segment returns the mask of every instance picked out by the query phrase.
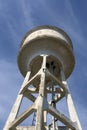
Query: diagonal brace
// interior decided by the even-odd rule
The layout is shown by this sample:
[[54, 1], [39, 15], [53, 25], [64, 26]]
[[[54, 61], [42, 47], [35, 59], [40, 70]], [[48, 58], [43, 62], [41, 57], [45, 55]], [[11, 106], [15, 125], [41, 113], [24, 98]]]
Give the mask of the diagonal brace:
[[49, 77], [50, 75], [50, 78], [57, 82], [58, 85], [66, 91], [67, 89], [67, 87], [58, 79], [52, 74], [48, 71], [50, 70], [46, 70], [46, 73]]
[[35, 111], [34, 106], [34, 104], [31, 106], [19, 116], [10, 124], [9, 129], [13, 129], [12, 128], [17, 126], [18, 125], [23, 121], [30, 115]]
[[22, 89], [20, 93], [22, 94], [28, 87], [39, 75], [40, 77], [40, 70], [37, 74], [32, 77], [29, 81], [25, 83], [24, 88]]
[[75, 126], [74, 122], [73, 122], [63, 114], [61, 113], [53, 107], [49, 105], [48, 108], [48, 112], [52, 115], [54, 116], [59, 120], [69, 127], [70, 129], [75, 130], [76, 130], [76, 126]]

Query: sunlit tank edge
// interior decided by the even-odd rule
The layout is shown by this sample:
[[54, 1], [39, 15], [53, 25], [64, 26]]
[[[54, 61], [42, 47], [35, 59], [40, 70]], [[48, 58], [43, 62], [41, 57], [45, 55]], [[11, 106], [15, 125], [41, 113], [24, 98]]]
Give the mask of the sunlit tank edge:
[[20, 71], [25, 78], [25, 76], [28, 70], [32, 70], [32, 73], [35, 74], [40, 66], [38, 65], [41, 65], [41, 59], [40, 55], [43, 54], [45, 54], [51, 57], [52, 60], [56, 60], [54, 61], [59, 63], [58, 67], [60, 67], [60, 63], [62, 65], [66, 78], [67, 79], [70, 75], [72, 72], [74, 68], [75, 62], [75, 60], [73, 52], [73, 46], [71, 40], [67, 34], [62, 30], [57, 27], [53, 26], [49, 26], [45, 25], [46, 26], [40, 26], [35, 28], [31, 30], [27, 33], [26, 34], [21, 43], [21, 44], [18, 56], [18, 66]]

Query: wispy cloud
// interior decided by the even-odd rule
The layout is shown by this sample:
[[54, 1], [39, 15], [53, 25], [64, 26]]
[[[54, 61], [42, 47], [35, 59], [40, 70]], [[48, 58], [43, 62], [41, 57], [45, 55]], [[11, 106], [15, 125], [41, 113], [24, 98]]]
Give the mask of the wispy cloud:
[[[0, 60], [0, 88], [1, 86], [0, 95], [0, 120], [1, 120], [5, 121], [7, 117], [9, 112], [10, 112], [12, 105], [15, 99], [19, 89], [21, 79], [20, 78], [17, 71], [18, 71], [16, 65], [15, 65], [12, 63], [6, 62], [8, 61]], [[5, 113], [5, 117], [4, 115]], [[2, 125], [1, 123], [0, 125]]]
[[[86, 118], [87, 112], [85, 106], [84, 108], [84, 104], [87, 106], [87, 104], [86, 103], [82, 104], [86, 100], [84, 96], [81, 97], [81, 95], [84, 95], [85, 89], [82, 88], [86, 86], [86, 77], [87, 79], [86, 68], [87, 64], [86, 59], [86, 45], [86, 38], [83, 33], [84, 31], [76, 15], [76, 13], [71, 2], [72, 1], [66, 0], [64, 2], [60, 1], [61, 2], [57, 1], [57, 4], [55, 0], [51, 2], [46, 0], [37, 0], [37, 2], [32, 2], [32, 0], [26, 1], [24, 0], [14, 1], [3, 2], [3, 0], [1, 0], [0, 3], [0, 28], [2, 36], [1, 37], [1, 43], [0, 47], [3, 46], [3, 53], [5, 53], [1, 58], [0, 63], [0, 84], [1, 88], [0, 97], [0, 112], [1, 114], [0, 119], [4, 121], [5, 121], [11, 109], [12, 104], [13, 104], [15, 99], [21, 83], [19, 82], [22, 82], [22, 77], [18, 70], [17, 65], [16, 63], [9, 62], [6, 57], [11, 57], [15, 52], [16, 54], [14, 57], [16, 62], [18, 47], [22, 38], [26, 32], [27, 31], [31, 28], [38, 25], [46, 24], [58, 26], [65, 30], [69, 35], [71, 38], [73, 42], [75, 52], [76, 60], [76, 66], [74, 72], [69, 80], [69, 84], [71, 88], [72, 94], [77, 100], [75, 100], [77, 110], [79, 114], [81, 122], [84, 127], [85, 130], [86, 128]], [[1, 49], [0, 53], [1, 55], [2, 53], [2, 49]], [[6, 48], [8, 48], [6, 54]], [[64, 108], [60, 110], [64, 111]], [[6, 117], [2, 115], [6, 114]], [[74, 88], [76, 87], [81, 87], [79, 88]], [[79, 91], [78, 93], [76, 92]]]
[[20, 6], [21, 4], [20, 8], [21, 6], [21, 14], [23, 15], [24, 19], [22, 22], [25, 22], [27, 27], [31, 27], [34, 26], [33, 16], [32, 15], [32, 11], [33, 9], [31, 7], [31, 1], [30, 3], [26, 1], [20, 1]]

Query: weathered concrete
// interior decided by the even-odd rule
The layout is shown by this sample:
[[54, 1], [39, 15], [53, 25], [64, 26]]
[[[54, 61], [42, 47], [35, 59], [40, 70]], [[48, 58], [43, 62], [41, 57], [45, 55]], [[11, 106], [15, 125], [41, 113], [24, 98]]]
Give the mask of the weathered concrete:
[[37, 56], [40, 56], [42, 54], [46, 54], [50, 56], [51, 55], [50, 59], [56, 63], [57, 63], [56, 71], [58, 75], [58, 70], [57, 70], [61, 64], [62, 64], [66, 78], [68, 78], [72, 71], [74, 67], [75, 61], [73, 51], [72, 43], [70, 39], [66, 33], [62, 30], [56, 27], [50, 26], [42, 26], [40, 27], [35, 28], [37, 29], [33, 29], [33, 30], [28, 32], [22, 41], [18, 57], [18, 65], [21, 72], [24, 76], [25, 76], [28, 70], [31, 69], [32, 69], [32, 75], [36, 73], [37, 73], [38, 69], [40, 69], [42, 61], [42, 58]]
[[[19, 90], [19, 93], [15, 102], [9, 116], [5, 125], [4, 129], [2, 130], [9, 130], [9, 126], [11, 125], [12, 121], [14, 121], [16, 119], [18, 112], [20, 108], [23, 97], [23, 95], [22, 93], [21, 95]], [[25, 79], [22, 85], [20, 90], [22, 89], [23, 89], [24, 86], [27, 81], [29, 80], [30, 72], [27, 72]]]
[[66, 86], [67, 90], [66, 95], [66, 99], [69, 112], [70, 117], [73, 122], [75, 122], [77, 129], [78, 130], [82, 130], [80, 122], [76, 111], [75, 108], [71, 94], [66, 80], [65, 77], [63, 70], [61, 68], [61, 73], [62, 83]]
[[[18, 65], [21, 72], [24, 75], [25, 79], [17, 97], [15, 104], [14, 104], [11, 112], [5, 126], [3, 130], [82, 130], [76, 111], [73, 102], [66, 80], [70, 75], [74, 67], [75, 59], [74, 60], [73, 49], [72, 44], [70, 39], [64, 31], [55, 27], [45, 26], [43, 26], [29, 32], [23, 40], [21, 46], [18, 58]], [[62, 113], [57, 109], [56, 104], [64, 97], [65, 97], [67, 102], [68, 107], [70, 116], [70, 118], [69, 118], [64, 114], [66, 113]], [[34, 111], [36, 113], [35, 120], [35, 126], [20, 126], [20, 125], [26, 118], [30, 116]], [[25, 97], [33, 102], [31, 106], [25, 110], [22, 114], [18, 115], [19, 109], [20, 109], [22, 100]], [[52, 120], [51, 124], [47, 124], [47, 117], [48, 113], [52, 116]], [[59, 121], [61, 122], [66, 126], [58, 126], [57, 122]], [[48, 100], [48, 95], [51, 94], [52, 98], [49, 102]], [[36, 96], [32, 94], [38, 93], [37, 97], [34, 97]], [[33, 85], [34, 87], [32, 88], [29, 86]], [[28, 74], [25, 76], [26, 72]]]
[[[20, 127], [22, 126], [20, 126], [15, 129], [17, 130], [35, 130], [35, 126], [27, 126], [29, 127], [25, 126]], [[58, 130], [70, 130], [65, 126], [60, 126], [59, 125]], [[49, 130], [48, 126], [47, 128], [46, 126], [44, 129], [42, 127], [42, 130], [48, 130]], [[52, 130], [53, 130], [53, 128], [51, 128], [49, 129]]]

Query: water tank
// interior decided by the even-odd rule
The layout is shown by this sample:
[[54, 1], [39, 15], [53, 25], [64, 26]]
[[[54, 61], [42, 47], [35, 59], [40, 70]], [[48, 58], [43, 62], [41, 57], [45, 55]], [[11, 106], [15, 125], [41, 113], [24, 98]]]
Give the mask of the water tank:
[[75, 60], [73, 52], [73, 48], [72, 43], [68, 35], [62, 30], [56, 27], [52, 26], [40, 26], [38, 27], [33, 29], [28, 32], [23, 39], [21, 43], [21, 44], [18, 56], [18, 64], [20, 71], [25, 78], [25, 76], [28, 70], [32, 70], [31, 71], [32, 76], [36, 73], [41, 66], [42, 61], [42, 57], [40, 55], [46, 54], [47, 56], [48, 54], [47, 65], [54, 63], [56, 67], [55, 75], [57, 76], [62, 65], [66, 78], [67, 79], [69, 77], [73, 70], [75, 62]]

